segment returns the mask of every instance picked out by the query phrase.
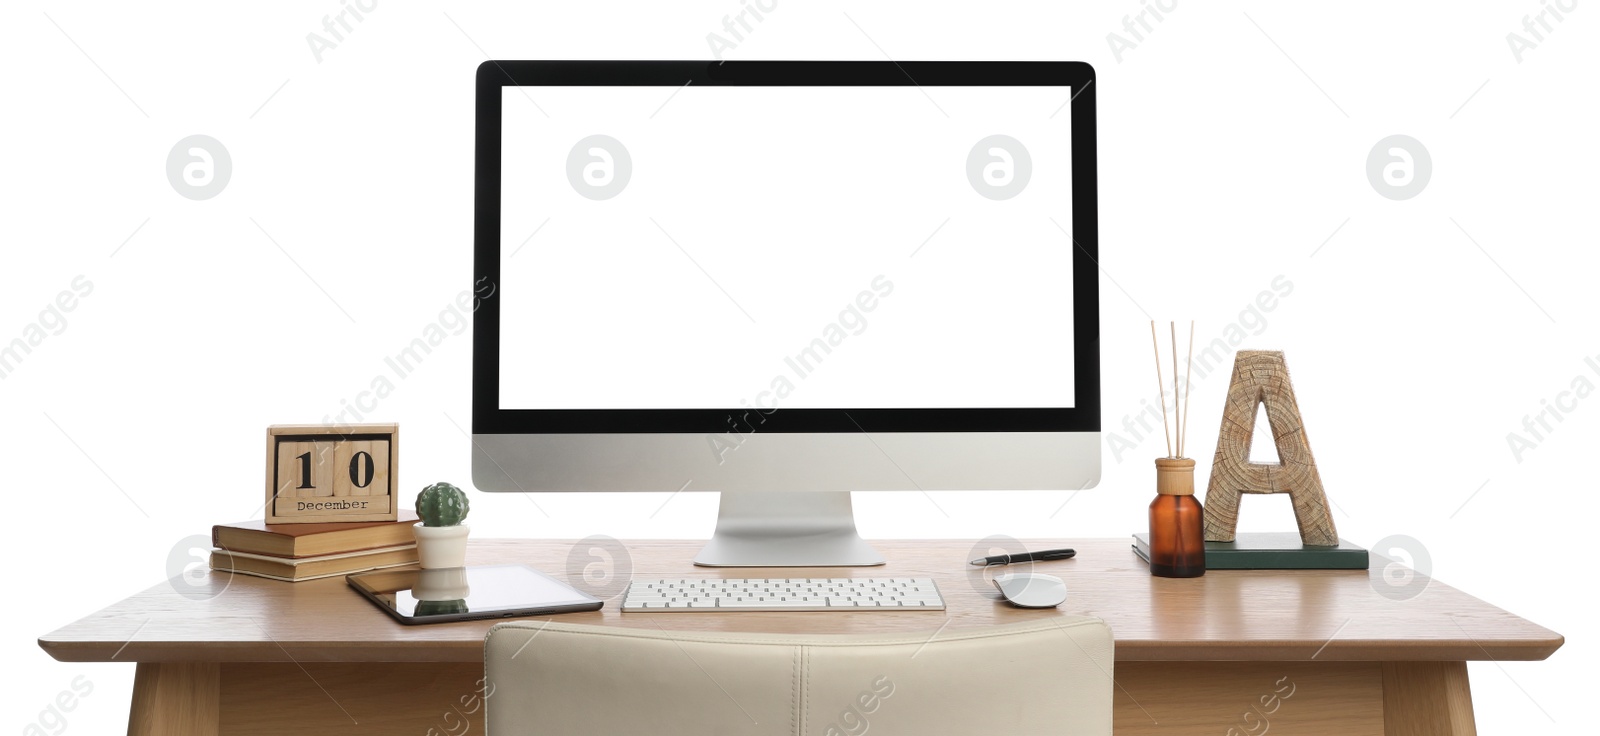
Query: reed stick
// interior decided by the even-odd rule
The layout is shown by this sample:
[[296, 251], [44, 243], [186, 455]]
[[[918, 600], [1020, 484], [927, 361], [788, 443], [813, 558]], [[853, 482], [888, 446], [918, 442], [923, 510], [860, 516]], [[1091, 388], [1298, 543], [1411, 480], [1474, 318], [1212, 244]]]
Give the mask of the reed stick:
[[1156, 330], [1155, 321], [1151, 320], [1152, 341], [1157, 375], [1158, 399], [1162, 409], [1163, 425], [1163, 435], [1167, 445], [1168, 456], [1172, 457], [1172, 443], [1164, 399], [1164, 381], [1160, 373], [1159, 348]]
[[1188, 405], [1190, 393], [1192, 388], [1192, 363], [1194, 342], [1195, 322], [1191, 319], [1191, 331], [1189, 342], [1188, 356], [1185, 377], [1185, 383], [1182, 415], [1183, 419], [1179, 432], [1178, 450], [1180, 457], [1184, 456], [1184, 452], [1187, 436], [1187, 422], [1189, 415], [1189, 409]]
[[1176, 357], [1177, 352], [1176, 341], [1175, 322], [1169, 322], [1169, 328], [1171, 332], [1174, 393], [1174, 415], [1173, 419], [1175, 439], [1177, 450], [1175, 457], [1183, 457], [1182, 443], [1183, 439], [1180, 430], [1182, 417], [1179, 411], [1178, 375]]

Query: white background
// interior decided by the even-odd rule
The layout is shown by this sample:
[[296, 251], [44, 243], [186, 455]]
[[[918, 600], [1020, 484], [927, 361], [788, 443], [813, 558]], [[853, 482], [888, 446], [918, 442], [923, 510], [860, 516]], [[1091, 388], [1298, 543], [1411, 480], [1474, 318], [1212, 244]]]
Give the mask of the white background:
[[[1152, 398], [1147, 320], [1196, 318], [1203, 342], [1237, 329], [1242, 347], [1285, 350], [1341, 535], [1365, 545], [1398, 533], [1421, 540], [1441, 580], [1566, 635], [1569, 643], [1546, 662], [1472, 664], [1473, 694], [1483, 732], [1587, 733], [1595, 642], [1588, 589], [1599, 399], [1583, 399], [1518, 462], [1506, 439], [1580, 377], [1600, 383], [1583, 359], [1600, 354], [1595, 305], [1593, 82], [1596, 10], [1581, 3], [1517, 61], [1505, 41], [1539, 2], [1313, 5], [1181, 2], [1117, 60], [1106, 39], [1144, 6], [1132, 0], [1091, 5], [873, 3], [844, 11], [834, 3], [780, 3], [728, 58], [1083, 59], [1098, 67], [1104, 415], [1109, 430]], [[264, 425], [323, 419], [388, 373], [383, 360], [423, 333], [471, 282], [472, 71], [488, 52], [502, 58], [699, 58], [738, 2], [573, 4], [564, 8], [384, 2], [318, 64], [305, 41], [340, 4], [330, 1], [249, 6], [10, 2], [0, 14], [5, 134], [0, 340], [15, 338], [79, 274], [96, 288], [0, 387], [0, 442], [11, 488], [4, 728], [19, 732], [80, 674], [96, 688], [67, 719], [74, 733], [122, 730], [133, 667], [53, 662], [34, 638], [159, 581], [174, 543], [259, 509]], [[871, 537], [1121, 537], [1143, 526], [1160, 439], [1147, 436], [1119, 456], [1107, 451], [1102, 486], [1080, 494], [871, 494], [857, 499], [863, 532]], [[477, 536], [707, 536], [716, 500], [707, 495], [525, 496], [473, 494]], [[405, 426], [404, 487], [469, 478], [469, 337], [444, 330], [443, 342], [368, 415]], [[163, 167], [174, 142], [196, 132], [219, 138], [233, 154], [234, 178], [219, 198], [195, 203], [171, 191]], [[1366, 180], [1366, 155], [1380, 138], [1413, 135], [1432, 153], [1433, 179], [1416, 199], [1380, 198]], [[1190, 445], [1204, 478], [1225, 391], [1222, 374], [1196, 378]], [[1284, 499], [1250, 499], [1242, 529], [1290, 529]], [[1281, 275], [1294, 287], [1269, 310], [1250, 306]]]
[[[1069, 407], [1073, 405], [1070, 109], [1068, 87], [906, 87], [509, 87], [503, 92], [501, 406], [510, 409], [653, 408], [918, 408]], [[619, 194], [600, 201], [579, 196], [568, 178], [569, 150], [596, 133], [609, 136], [631, 159], [631, 172]], [[1014, 138], [1032, 163], [1020, 193], [1000, 201], [978, 195], [968, 177], [968, 154], [996, 133]], [[783, 380], [791, 389], [767, 392]]]

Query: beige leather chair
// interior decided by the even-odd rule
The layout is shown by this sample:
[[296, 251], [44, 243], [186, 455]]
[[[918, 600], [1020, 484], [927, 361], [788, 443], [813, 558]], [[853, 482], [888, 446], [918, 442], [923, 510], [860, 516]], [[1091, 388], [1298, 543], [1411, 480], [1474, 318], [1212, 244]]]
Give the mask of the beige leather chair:
[[1100, 619], [1046, 614], [1036, 621], [984, 629], [929, 631], [917, 634], [813, 635], [666, 632], [655, 628], [598, 627], [546, 622], [519, 622], [496, 625], [486, 637], [488, 736], [545, 735], [667, 736], [758, 735], [853, 736], [1035, 734], [1108, 736], [1112, 729], [1113, 643], [1109, 628]]

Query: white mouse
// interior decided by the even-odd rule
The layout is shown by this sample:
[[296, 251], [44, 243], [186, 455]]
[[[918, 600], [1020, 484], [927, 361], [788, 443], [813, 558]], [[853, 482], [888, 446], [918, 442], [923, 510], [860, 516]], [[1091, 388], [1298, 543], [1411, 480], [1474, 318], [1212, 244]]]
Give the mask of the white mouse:
[[1065, 583], [1058, 577], [1039, 573], [1010, 573], [995, 576], [992, 581], [1005, 598], [1014, 605], [1024, 608], [1044, 608], [1055, 607], [1066, 600], [1067, 590]]

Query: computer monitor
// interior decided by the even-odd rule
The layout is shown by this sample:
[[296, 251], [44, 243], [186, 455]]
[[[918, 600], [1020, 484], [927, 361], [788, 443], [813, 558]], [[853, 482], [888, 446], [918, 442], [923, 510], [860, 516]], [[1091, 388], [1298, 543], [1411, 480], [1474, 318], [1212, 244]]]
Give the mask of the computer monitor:
[[483, 491], [713, 491], [722, 493], [716, 532], [695, 562], [715, 566], [881, 565], [883, 558], [856, 534], [851, 491], [1081, 489], [1097, 484], [1100, 470], [1095, 115], [1094, 70], [1077, 62], [489, 61], [476, 70], [475, 287], [482, 300], [474, 321], [472, 480]]

